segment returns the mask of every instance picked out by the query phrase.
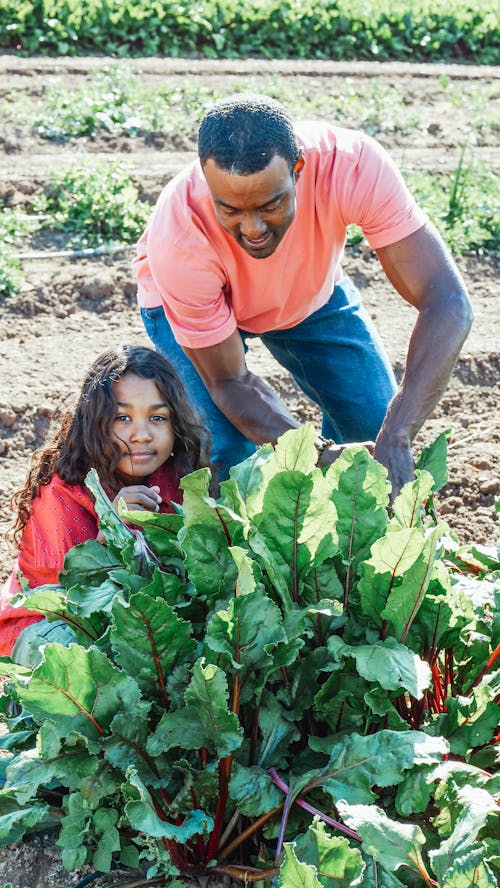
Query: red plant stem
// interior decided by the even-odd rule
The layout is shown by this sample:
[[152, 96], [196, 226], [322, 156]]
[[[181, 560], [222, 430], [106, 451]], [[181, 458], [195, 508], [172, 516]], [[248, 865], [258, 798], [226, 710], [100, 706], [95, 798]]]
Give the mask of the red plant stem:
[[[204, 860], [206, 851], [202, 836], [199, 832], [197, 835], [197, 842], [198, 852], [200, 860]], [[193, 804], [195, 809], [199, 808], [198, 800], [195, 792], [192, 786], [190, 792]]]
[[[361, 842], [361, 836], [343, 824], [340, 823], [321, 811], [300, 798], [296, 798], [295, 801], [297, 805], [315, 816], [319, 816], [327, 825], [339, 830], [349, 837]], [[284, 793], [288, 793], [289, 787], [278, 774], [274, 768], [270, 768], [269, 773], [273, 781]]]
[[494, 663], [500, 654], [500, 643], [489, 657], [486, 663], [474, 680], [468, 689], [464, 694], [467, 694], [478, 684], [489, 669]]
[[[188, 863], [182, 849], [175, 840], [169, 839], [162, 837], [162, 840], [166, 848], [175, 867], [184, 873], [188, 872], [193, 869]], [[152, 797], [153, 804], [156, 813], [160, 820], [164, 822], [169, 822], [169, 821], [158, 802]]]

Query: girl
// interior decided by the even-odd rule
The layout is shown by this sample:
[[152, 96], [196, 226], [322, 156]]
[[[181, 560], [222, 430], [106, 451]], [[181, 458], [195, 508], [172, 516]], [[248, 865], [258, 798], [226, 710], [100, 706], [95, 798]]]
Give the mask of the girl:
[[90, 493], [84, 483], [87, 472], [94, 467], [115, 506], [121, 497], [130, 509], [172, 512], [171, 502], [181, 502], [179, 479], [184, 475], [207, 464], [207, 438], [187, 400], [183, 384], [167, 360], [149, 348], [138, 346], [125, 346], [100, 355], [87, 373], [74, 411], [65, 414], [58, 428], [45, 445], [35, 453], [26, 483], [13, 500], [18, 513], [14, 528], [14, 538], [19, 547], [19, 553], [11, 575], [0, 593], [0, 655], [12, 655], [19, 663], [26, 659], [24, 655], [15, 656], [23, 638], [32, 648], [36, 638], [40, 644], [42, 632], [49, 636], [53, 628], [66, 629], [64, 625], [46, 622], [35, 630], [27, 628], [42, 619], [39, 614], [10, 606], [9, 601], [20, 591], [18, 572], [26, 578], [31, 588], [58, 581], [66, 553], [71, 547], [99, 535], [98, 520]]

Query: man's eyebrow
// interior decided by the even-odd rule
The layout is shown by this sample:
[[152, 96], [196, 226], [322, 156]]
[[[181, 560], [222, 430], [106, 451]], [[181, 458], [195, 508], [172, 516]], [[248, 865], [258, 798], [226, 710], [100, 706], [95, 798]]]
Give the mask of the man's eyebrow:
[[[257, 209], [263, 209], [281, 199], [285, 193], [285, 191], [280, 191], [273, 197], [263, 204], [255, 208]], [[216, 204], [223, 207], [227, 209], [233, 210], [240, 211], [241, 208], [231, 205], [220, 199], [214, 199]]]

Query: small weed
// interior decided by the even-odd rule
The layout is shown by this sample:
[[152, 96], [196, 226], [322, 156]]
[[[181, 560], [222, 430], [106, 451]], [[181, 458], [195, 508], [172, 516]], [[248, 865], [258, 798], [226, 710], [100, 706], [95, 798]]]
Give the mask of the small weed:
[[22, 278], [20, 264], [11, 251], [5, 250], [2, 245], [0, 252], [0, 300], [4, 298], [12, 295], [18, 292], [21, 286]]
[[406, 174], [408, 184], [420, 205], [428, 214], [454, 253], [461, 253], [471, 250], [500, 250], [500, 187], [498, 177], [482, 162], [475, 160], [465, 161], [465, 149], [462, 149], [456, 171], [451, 174], [435, 174], [419, 171], [413, 171]]
[[72, 236], [71, 245], [94, 246], [98, 244], [118, 242], [133, 243], [141, 233], [152, 209], [141, 200], [125, 166], [113, 163], [94, 166], [76, 166], [52, 180], [45, 193], [35, 200], [34, 209], [51, 216], [43, 223], [43, 227], [67, 232]]

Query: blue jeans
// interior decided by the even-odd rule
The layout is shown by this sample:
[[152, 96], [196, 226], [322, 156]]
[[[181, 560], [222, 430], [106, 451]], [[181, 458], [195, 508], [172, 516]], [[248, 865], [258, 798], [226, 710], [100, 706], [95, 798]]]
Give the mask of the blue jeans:
[[[320, 309], [293, 328], [260, 334], [260, 339], [279, 363], [290, 372], [298, 386], [318, 405], [323, 414], [322, 433], [340, 443], [375, 439], [384, 418], [388, 404], [396, 390], [396, 381], [376, 328], [361, 303], [357, 289], [348, 277], [344, 277], [335, 287], [329, 301]], [[141, 310], [144, 326], [156, 349], [170, 360], [184, 382], [191, 402], [212, 434], [212, 458], [221, 479], [227, 476], [229, 468], [246, 458], [255, 450], [255, 444], [243, 436], [226, 418], [213, 402], [201, 378], [175, 339], [162, 307]], [[255, 335], [239, 330], [243, 344]]]

